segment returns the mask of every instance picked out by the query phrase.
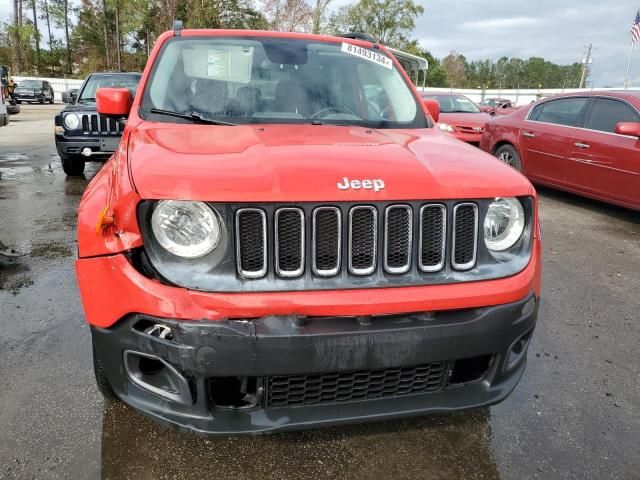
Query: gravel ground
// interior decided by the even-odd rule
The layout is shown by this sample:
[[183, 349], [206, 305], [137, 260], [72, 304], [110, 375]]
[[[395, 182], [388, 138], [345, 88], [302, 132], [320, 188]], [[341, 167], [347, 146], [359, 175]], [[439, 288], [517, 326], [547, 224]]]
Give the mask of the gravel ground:
[[0, 129], [0, 240], [26, 253], [18, 259], [0, 259], [0, 479], [71, 479], [250, 478], [298, 478], [557, 479], [640, 479], [640, 214], [541, 188], [541, 210], [544, 244], [544, 289], [539, 321], [529, 354], [529, 367], [516, 391], [501, 405], [473, 412], [258, 437], [202, 439], [165, 428], [122, 405], [105, 403], [96, 389], [92, 374], [89, 330], [84, 323], [74, 271], [76, 210], [82, 191], [101, 165], [91, 163], [84, 178], [65, 179], [53, 142], [53, 115], [61, 106], [25, 105], [9, 126]]

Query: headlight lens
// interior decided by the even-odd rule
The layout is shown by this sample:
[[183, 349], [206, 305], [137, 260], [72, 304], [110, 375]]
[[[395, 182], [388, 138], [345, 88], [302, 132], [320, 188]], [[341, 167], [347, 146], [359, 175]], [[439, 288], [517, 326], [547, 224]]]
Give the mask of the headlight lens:
[[455, 130], [451, 125], [444, 123], [438, 123], [440, 130], [450, 133], [454, 132]]
[[78, 128], [80, 124], [80, 121], [79, 116], [73, 113], [69, 113], [71, 114], [67, 114], [64, 118], [64, 124], [66, 128], [70, 130], [74, 130]]
[[151, 223], [153, 232], [160, 245], [172, 254], [185, 258], [195, 258], [203, 256], [211, 252], [219, 243], [221, 232], [221, 226], [217, 215], [208, 205], [202, 202], [180, 201], [169, 200], [171, 201], [162, 201], [157, 204], [152, 215]]
[[524, 210], [521, 203], [517, 198], [511, 197], [507, 198], [496, 198], [490, 205], [487, 212], [484, 223], [484, 231], [485, 243], [490, 250], [500, 252], [510, 248], [521, 238], [525, 225], [525, 217]]

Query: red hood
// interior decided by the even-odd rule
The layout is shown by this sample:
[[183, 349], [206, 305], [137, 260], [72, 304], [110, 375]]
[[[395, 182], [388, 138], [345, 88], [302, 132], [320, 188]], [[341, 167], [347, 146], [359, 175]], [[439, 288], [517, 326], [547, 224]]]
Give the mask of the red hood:
[[[303, 125], [225, 126], [166, 124], [143, 122], [131, 132], [128, 153], [133, 181], [141, 197], [147, 199], [182, 199], [240, 202], [327, 201], [354, 201], [473, 198], [532, 194], [533, 189], [528, 181], [514, 170], [491, 156], [441, 134], [437, 129], [409, 130], [380, 130], [352, 127]], [[336, 186], [346, 176], [349, 180], [382, 179], [386, 187], [376, 192], [372, 189], [342, 190]]]
[[474, 113], [442, 113], [441, 111], [439, 118], [439, 122], [448, 124], [454, 126], [460, 126], [473, 127], [478, 126], [482, 127], [493, 117], [486, 112]]

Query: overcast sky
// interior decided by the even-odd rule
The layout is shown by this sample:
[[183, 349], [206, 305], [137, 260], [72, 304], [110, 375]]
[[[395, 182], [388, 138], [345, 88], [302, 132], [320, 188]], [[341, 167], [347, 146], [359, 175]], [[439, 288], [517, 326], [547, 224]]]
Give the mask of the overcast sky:
[[[501, 0], [417, 0], [425, 9], [424, 15], [418, 20], [414, 34], [420, 41], [422, 46], [441, 59], [453, 49], [463, 54], [470, 60], [489, 58], [496, 60], [502, 56], [528, 58], [532, 56], [539, 56], [558, 63], [567, 64], [582, 60], [585, 44], [594, 43], [592, 79], [595, 86], [622, 86], [630, 45], [630, 28], [640, 4], [640, 0]], [[640, 86], [640, 44], [634, 54], [631, 77], [636, 86]], [[8, 20], [12, 12], [12, 0], [0, 0], [0, 21]], [[332, 0], [335, 7], [352, 2], [348, 0]]]

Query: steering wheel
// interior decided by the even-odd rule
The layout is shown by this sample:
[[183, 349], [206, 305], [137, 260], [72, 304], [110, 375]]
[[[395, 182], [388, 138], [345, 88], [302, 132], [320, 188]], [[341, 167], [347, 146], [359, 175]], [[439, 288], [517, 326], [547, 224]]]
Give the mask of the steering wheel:
[[343, 107], [330, 107], [324, 108], [312, 114], [310, 117], [312, 119], [324, 114], [332, 112], [339, 113], [347, 113], [354, 116], [359, 118], [352, 110], [345, 106], [341, 106]]

